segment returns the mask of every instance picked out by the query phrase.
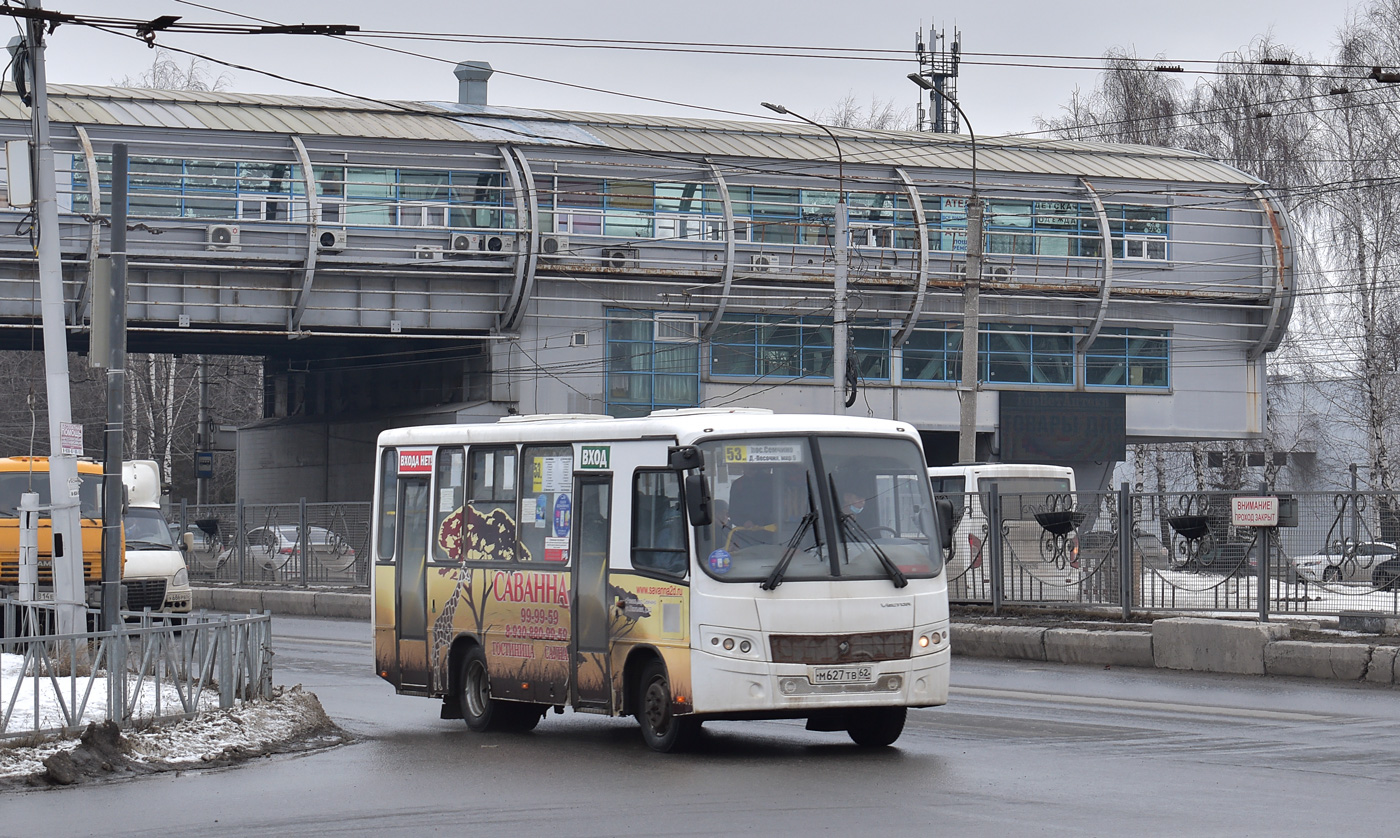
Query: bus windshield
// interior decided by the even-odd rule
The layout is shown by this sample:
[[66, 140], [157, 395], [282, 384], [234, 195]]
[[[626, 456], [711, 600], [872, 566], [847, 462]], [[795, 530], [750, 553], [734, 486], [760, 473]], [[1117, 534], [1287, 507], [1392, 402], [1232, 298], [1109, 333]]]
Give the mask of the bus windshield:
[[901, 587], [905, 578], [933, 577], [942, 570], [929, 485], [918, 447], [909, 440], [862, 436], [796, 436], [714, 440], [701, 443], [713, 502], [713, 523], [696, 529], [701, 567], [712, 577], [725, 582], [759, 582], [770, 588], [786, 581], [889, 578]]

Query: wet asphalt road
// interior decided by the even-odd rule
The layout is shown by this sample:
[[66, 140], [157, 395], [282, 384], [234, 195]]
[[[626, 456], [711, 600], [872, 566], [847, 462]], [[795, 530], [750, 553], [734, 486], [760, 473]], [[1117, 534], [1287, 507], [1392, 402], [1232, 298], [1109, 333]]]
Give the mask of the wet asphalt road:
[[955, 659], [950, 706], [913, 712], [897, 747], [875, 752], [857, 750], [843, 734], [806, 732], [800, 722], [710, 723], [700, 751], [680, 756], [648, 752], [633, 722], [582, 715], [549, 716], [531, 735], [472, 735], [460, 721], [440, 721], [435, 701], [397, 696], [371, 672], [369, 633], [365, 624], [279, 617], [275, 622], [278, 680], [317, 692], [331, 716], [361, 739], [355, 744], [320, 753], [262, 759], [234, 768], [144, 778], [81, 788], [0, 795], [0, 835], [597, 835], [1018, 835], [1147, 835], [1392, 836], [1400, 832], [1395, 802], [1400, 790], [1400, 693], [1346, 684]]

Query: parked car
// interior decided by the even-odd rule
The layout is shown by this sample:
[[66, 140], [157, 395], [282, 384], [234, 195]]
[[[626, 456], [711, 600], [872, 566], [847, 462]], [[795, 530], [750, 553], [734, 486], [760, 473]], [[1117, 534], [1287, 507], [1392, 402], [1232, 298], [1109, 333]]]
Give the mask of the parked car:
[[[1375, 564], [1371, 577], [1371, 582], [1379, 590], [1391, 590], [1400, 585], [1400, 554], [1393, 553], [1387, 558], [1383, 558]], [[1397, 549], [1393, 545], [1391, 550]]]
[[1384, 573], [1380, 567], [1397, 557], [1397, 546], [1387, 542], [1361, 542], [1349, 544], [1335, 543], [1318, 554], [1290, 558], [1297, 581], [1320, 583], [1362, 583], [1373, 582], [1379, 587], [1384, 586], [1375, 579], [1379, 575], [1388, 585], [1400, 571], [1400, 562]]
[[[293, 524], [262, 527], [251, 530], [246, 534], [247, 558], [253, 565], [269, 570], [300, 570], [299, 526]], [[356, 552], [345, 538], [323, 527], [310, 526], [308, 530], [312, 558], [330, 569], [345, 569], [353, 565]], [[230, 546], [221, 561], [236, 557], [237, 544]]]

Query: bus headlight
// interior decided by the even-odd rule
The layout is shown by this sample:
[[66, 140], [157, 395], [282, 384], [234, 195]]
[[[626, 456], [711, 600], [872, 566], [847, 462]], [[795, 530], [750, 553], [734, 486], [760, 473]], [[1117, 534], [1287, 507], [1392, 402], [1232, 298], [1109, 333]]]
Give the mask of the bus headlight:
[[948, 639], [948, 633], [945, 627], [935, 628], [929, 627], [917, 630], [912, 653], [915, 656], [934, 653], [946, 647]]
[[173, 575], [172, 579], [171, 586], [177, 588], [184, 587], [188, 587], [189, 583], [189, 578], [187, 568], [182, 567]]

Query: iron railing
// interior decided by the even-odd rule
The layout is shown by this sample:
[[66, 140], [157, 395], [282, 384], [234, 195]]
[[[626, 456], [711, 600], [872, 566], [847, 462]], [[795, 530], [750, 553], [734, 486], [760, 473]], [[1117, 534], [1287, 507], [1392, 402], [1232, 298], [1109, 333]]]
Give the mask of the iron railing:
[[950, 495], [960, 513], [956, 536], [947, 557], [950, 596], [954, 602], [992, 604], [1074, 604], [1153, 612], [1249, 612], [1263, 619], [1274, 613], [1332, 615], [1351, 610], [1400, 615], [1400, 495], [1376, 492], [1294, 492], [1281, 495], [1296, 507], [1296, 523], [1276, 527], [1238, 527], [1231, 524], [1231, 498], [1272, 494], [1261, 492], [1144, 493], [1124, 489], [1109, 493], [1080, 492], [1073, 495]]
[[189, 574], [193, 581], [233, 583], [242, 585], [367, 587], [369, 578], [370, 503], [349, 503], [250, 504], [241, 501], [235, 504], [196, 506], [184, 503], [174, 512], [181, 533], [190, 532], [194, 538], [194, 549], [185, 556]]
[[52, 604], [0, 600], [0, 741], [24, 736], [73, 733], [89, 722], [112, 720], [123, 726], [194, 717], [207, 710], [233, 707], [238, 701], [272, 697], [271, 615], [215, 616], [196, 614], [178, 618], [133, 612], [122, 615], [129, 621], [109, 630], [67, 634], [45, 633], [54, 627]]

